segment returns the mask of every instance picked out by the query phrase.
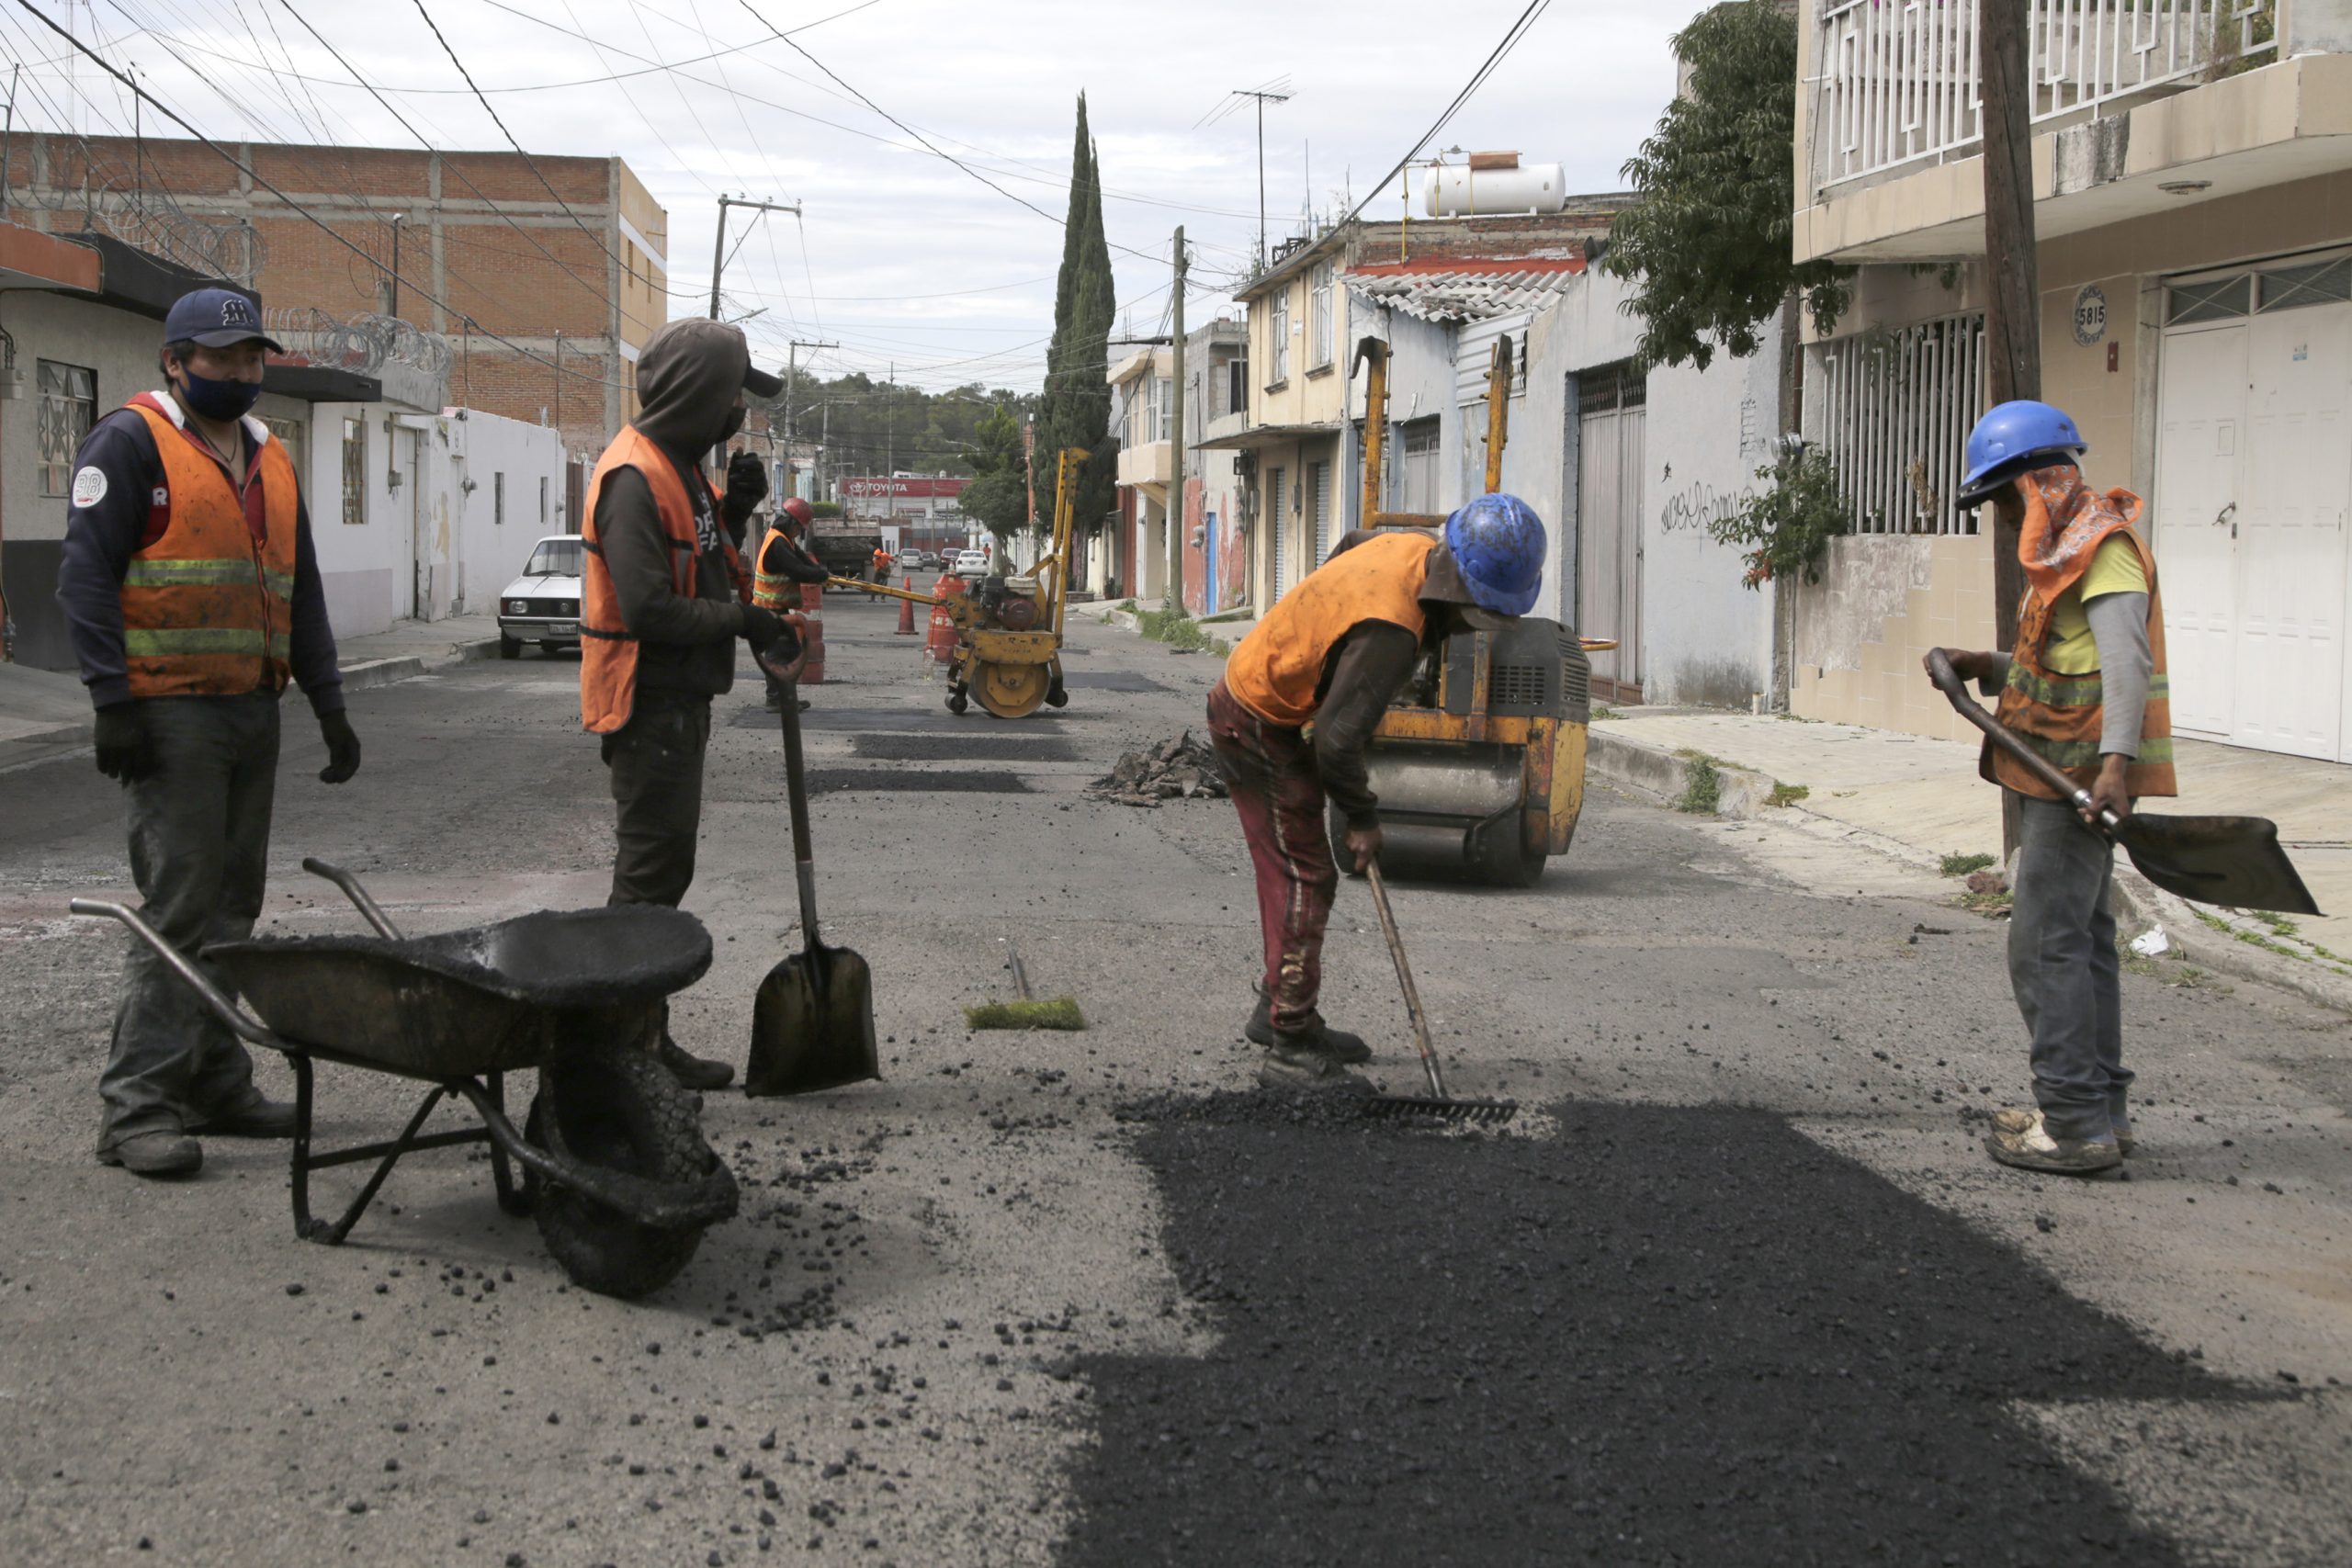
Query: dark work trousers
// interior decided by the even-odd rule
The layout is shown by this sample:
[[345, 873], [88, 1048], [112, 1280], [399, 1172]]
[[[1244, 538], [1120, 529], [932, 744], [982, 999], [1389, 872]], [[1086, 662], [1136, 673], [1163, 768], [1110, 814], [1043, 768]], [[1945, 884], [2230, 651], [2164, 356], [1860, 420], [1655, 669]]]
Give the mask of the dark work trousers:
[[[263, 900], [279, 741], [278, 697], [272, 692], [232, 696], [175, 696], [138, 700], [138, 706], [156, 766], [152, 775], [125, 785], [130, 865], [145, 920], [178, 951], [194, 960], [204, 945], [250, 937]], [[143, 940], [131, 939], [109, 1055], [99, 1087], [104, 1105], [100, 1149], [137, 1134], [178, 1131], [244, 1109], [257, 1099], [246, 1048]], [[234, 994], [225, 976], [206, 965], [217, 986]]]
[[2109, 908], [2113, 850], [2108, 840], [2086, 828], [2070, 804], [2029, 797], [2024, 799], [2007, 957], [2016, 999], [2030, 1032], [2034, 1092], [2048, 1134], [2058, 1138], [2098, 1139], [2128, 1120], [2128, 1090], [2134, 1075], [2123, 1066], [2116, 926]]
[[1208, 696], [1208, 725], [1253, 861], [1263, 944], [1263, 985], [1274, 1029], [1286, 1032], [1314, 1027], [1321, 1021], [1317, 1007], [1320, 980], [1320, 951], [1339, 881], [1325, 823], [1326, 800], [1311, 748], [1299, 728], [1270, 725], [1236, 701], [1220, 680]]
[[705, 760], [710, 728], [710, 698], [700, 694], [639, 691], [629, 721], [602, 742], [616, 811], [616, 853], [609, 904], [659, 904], [676, 908], [691, 885], [695, 868]]

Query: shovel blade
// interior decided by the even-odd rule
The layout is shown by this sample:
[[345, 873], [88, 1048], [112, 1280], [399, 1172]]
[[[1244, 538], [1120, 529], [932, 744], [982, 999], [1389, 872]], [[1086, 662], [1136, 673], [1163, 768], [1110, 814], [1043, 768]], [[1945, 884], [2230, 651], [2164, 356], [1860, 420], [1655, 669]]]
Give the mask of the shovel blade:
[[2134, 813], [2117, 827], [2116, 836], [2137, 869], [2154, 884], [2186, 899], [2223, 907], [2309, 915], [2321, 913], [2280, 844], [2274, 822], [2253, 817], [2185, 817]]
[[812, 1092], [879, 1077], [869, 968], [865, 960], [852, 950], [819, 945], [778, 962], [764, 978], [756, 995], [752, 1043], [745, 1075], [745, 1092], [752, 1096], [783, 1096]]

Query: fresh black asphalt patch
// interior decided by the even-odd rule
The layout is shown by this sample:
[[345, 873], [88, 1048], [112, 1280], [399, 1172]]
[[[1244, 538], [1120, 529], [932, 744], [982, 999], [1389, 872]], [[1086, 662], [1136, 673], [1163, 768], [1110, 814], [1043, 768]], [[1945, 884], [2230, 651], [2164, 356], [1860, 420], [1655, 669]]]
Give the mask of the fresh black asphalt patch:
[[904, 734], [885, 732], [853, 735], [852, 748], [860, 759], [877, 761], [944, 761], [1038, 762], [1076, 761], [1078, 754], [1069, 744], [1042, 733], [1031, 735], [1014, 733], [972, 734], [967, 728], [964, 733]]
[[987, 769], [937, 770], [820, 768], [809, 771], [807, 786], [811, 795], [842, 792], [1030, 794], [1026, 782], [1012, 772]]
[[[2020, 1255], [1759, 1111], [1576, 1102], [1557, 1107], [1553, 1136], [1443, 1135], [1358, 1118], [1347, 1103], [1238, 1094], [1131, 1106], [1138, 1155], [1158, 1179], [1177, 1277], [1217, 1337], [1207, 1357], [1099, 1356], [1080, 1359], [1099, 1427], [1074, 1475], [1075, 1520], [1059, 1564], [1604, 1563], [2179, 1564], [2179, 1551], [2131, 1517], [2116, 1491], [2075, 1469], [2004, 1407], [2010, 1402], [2266, 1397], [2211, 1378], [2066, 1292]], [[2093, 1406], [2066, 1418], [2109, 1421]]]

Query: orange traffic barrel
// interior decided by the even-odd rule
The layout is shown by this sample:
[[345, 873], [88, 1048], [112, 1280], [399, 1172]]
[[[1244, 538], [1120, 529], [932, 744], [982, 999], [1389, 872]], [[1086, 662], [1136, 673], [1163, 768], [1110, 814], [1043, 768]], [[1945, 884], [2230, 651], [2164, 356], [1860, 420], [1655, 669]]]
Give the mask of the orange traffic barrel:
[[[931, 613], [927, 640], [924, 654], [927, 660], [952, 661], [958, 640], [956, 626], [945, 605], [935, 605]], [[944, 573], [934, 583], [933, 597], [959, 595], [967, 592], [963, 579], [952, 573]]]

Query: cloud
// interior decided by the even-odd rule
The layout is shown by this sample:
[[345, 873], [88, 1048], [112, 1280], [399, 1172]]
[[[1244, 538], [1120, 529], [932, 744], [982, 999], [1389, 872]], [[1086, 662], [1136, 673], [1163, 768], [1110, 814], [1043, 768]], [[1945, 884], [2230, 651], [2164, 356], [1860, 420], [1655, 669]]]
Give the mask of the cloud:
[[[927, 151], [771, 34], [740, 0], [424, 0], [434, 20], [513, 134], [532, 152], [623, 157], [668, 210], [673, 314], [705, 308], [719, 192], [803, 203], [805, 218], [769, 217], [748, 233], [732, 212], [723, 298], [765, 355], [781, 360], [790, 338], [839, 340], [819, 367], [897, 372], [909, 384], [1035, 386], [1043, 367], [1062, 230]], [[1156, 329], [1168, 299], [1172, 228], [1185, 225], [1196, 292], [1240, 276], [1257, 243], [1258, 120], [1248, 107], [1201, 125], [1231, 90], [1286, 77], [1295, 96], [1264, 111], [1265, 222], [1273, 239], [1365, 196], [1476, 70], [1521, 10], [1521, 0], [1479, 0], [1453, 7], [1371, 0], [1342, 8], [1277, 0], [1200, 0], [1177, 7], [1120, 0], [1021, 0], [993, 6], [904, 0], [751, 0], [764, 17], [881, 107], [1046, 214], [1064, 211], [1076, 96], [1084, 90], [1102, 161], [1119, 294], [1137, 332]], [[225, 6], [140, 13], [175, 25], [134, 32], [119, 11], [99, 14], [97, 44], [209, 136], [402, 147], [417, 141], [301, 25], [306, 19], [436, 146], [500, 149], [505, 142], [410, 0], [361, 6], [315, 0], [232, 0]], [[1566, 166], [1570, 190], [1607, 191], [1673, 90], [1667, 40], [1702, 5], [1555, 0], [1436, 144], [1511, 149]], [[61, 42], [14, 13], [0, 36], [28, 66], [19, 123], [79, 101], [82, 130], [130, 130], [128, 96], [85, 63], [69, 82]], [[1215, 292], [1187, 303], [1193, 321], [1216, 312]], [[1395, 185], [1367, 213], [1396, 212]], [[62, 23], [62, 0], [40, 1]]]

